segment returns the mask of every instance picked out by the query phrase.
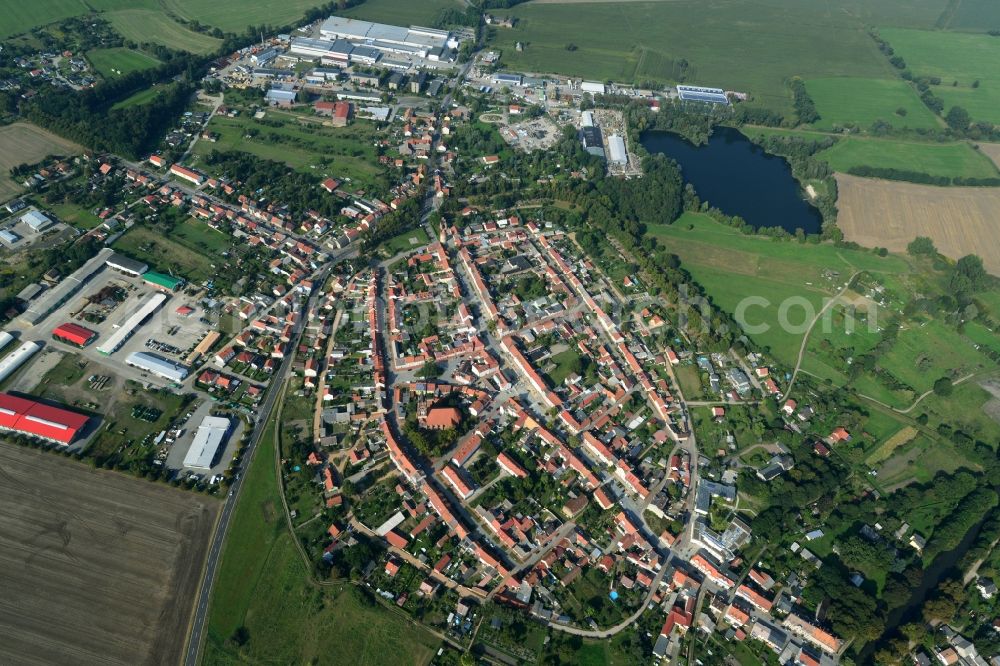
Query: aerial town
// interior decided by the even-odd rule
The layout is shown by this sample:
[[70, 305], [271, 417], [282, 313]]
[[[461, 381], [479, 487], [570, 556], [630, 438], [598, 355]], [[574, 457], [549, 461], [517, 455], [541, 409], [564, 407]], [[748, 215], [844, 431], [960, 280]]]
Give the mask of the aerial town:
[[[263, 21], [105, 10], [12, 28], [0, 49], [0, 577], [9, 578], [19, 620], [0, 611], [0, 660], [9, 663], [182, 663], [1000, 665], [1000, 292], [992, 250], [935, 230], [929, 222], [899, 246], [849, 239], [850, 189], [869, 176], [927, 186], [865, 165], [843, 171], [821, 156], [869, 130], [823, 126], [828, 110], [811, 81], [786, 83], [794, 106], [778, 119], [764, 79], [747, 77], [745, 85], [670, 61], [671, 81], [576, 74], [565, 58], [591, 57], [584, 41], [547, 46], [531, 21], [487, 3], [430, 9], [374, 10], [393, 0], [342, 3]], [[773, 167], [794, 193], [783, 215], [759, 223], [698, 179], [723, 167], [698, 162], [719, 135]], [[168, 21], [166, 42], [137, 40], [128, 21]], [[992, 175], [947, 184], [990, 193]]]

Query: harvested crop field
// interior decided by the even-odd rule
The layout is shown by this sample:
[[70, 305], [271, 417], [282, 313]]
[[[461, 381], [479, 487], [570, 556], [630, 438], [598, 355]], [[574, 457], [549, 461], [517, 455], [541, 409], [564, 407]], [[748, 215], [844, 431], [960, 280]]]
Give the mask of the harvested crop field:
[[23, 189], [19, 182], [15, 182], [10, 176], [10, 169], [21, 164], [32, 164], [39, 161], [51, 153], [67, 156], [79, 153], [83, 150], [77, 145], [34, 125], [22, 121], [0, 128], [0, 201], [13, 196]]
[[980, 151], [990, 158], [999, 170], [1000, 168], [1000, 144], [994, 143], [983, 143], [978, 144]]
[[979, 254], [989, 272], [1000, 276], [1000, 243], [994, 242], [1000, 230], [1000, 188], [956, 187], [936, 187], [837, 174], [838, 190], [838, 224], [846, 239], [868, 247], [885, 247], [892, 251], [905, 251], [907, 244], [917, 236], [929, 236], [942, 254], [955, 259], [970, 253]]
[[220, 505], [214, 499], [102, 470], [56, 455], [5, 443], [0, 445], [0, 568], [0, 664], [170, 664], [179, 663], [212, 528]]

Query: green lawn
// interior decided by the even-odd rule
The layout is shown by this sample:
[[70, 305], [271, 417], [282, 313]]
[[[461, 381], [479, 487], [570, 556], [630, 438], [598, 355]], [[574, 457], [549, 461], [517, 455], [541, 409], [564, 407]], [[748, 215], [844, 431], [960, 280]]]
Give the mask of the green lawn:
[[220, 40], [204, 34], [195, 32], [175, 21], [158, 9], [123, 9], [115, 11], [107, 12], [104, 16], [123, 37], [138, 43], [150, 42], [194, 53], [208, 53], [216, 50], [222, 44]]
[[[916, 76], [939, 76], [942, 84], [933, 88], [934, 93], [944, 101], [946, 110], [955, 105], [964, 107], [975, 119], [1000, 123], [1000, 66], [1000, 39], [986, 35], [898, 29], [885, 29], [880, 32]], [[982, 27], [987, 29], [1000, 27], [999, 23]], [[973, 86], [979, 80], [978, 88]]]
[[[904, 260], [891, 256], [883, 258], [869, 252], [841, 249], [829, 244], [816, 245], [744, 235], [701, 214], [687, 213], [672, 225], [651, 225], [649, 232], [671, 251], [681, 257], [682, 264], [702, 286], [715, 304], [733, 315], [742, 306], [742, 319], [746, 324], [766, 326], [767, 330], [751, 335], [758, 343], [767, 347], [782, 362], [793, 366], [802, 338], [802, 325], [820, 310], [826, 298], [839, 290], [854, 271], [861, 269], [879, 272], [898, 272], [908, 269]], [[782, 319], [792, 326], [784, 328]]]
[[231, 249], [233, 244], [232, 238], [227, 234], [210, 227], [205, 223], [192, 217], [175, 227], [172, 233], [172, 238], [198, 252], [210, 255], [220, 256]]
[[844, 138], [832, 147], [819, 153], [818, 157], [827, 161], [834, 170], [844, 172], [855, 166], [866, 166], [914, 171], [937, 176], [956, 176], [984, 178], [997, 176], [997, 169], [989, 158], [964, 142], [947, 143], [943, 144], [860, 138]]
[[247, 26], [264, 24], [274, 26], [289, 25], [302, 18], [307, 10], [325, 4], [320, 0], [286, 0], [280, 3], [275, 3], [268, 0], [224, 0], [217, 2], [206, 2], [202, 0], [163, 0], [165, 7], [183, 18], [221, 29], [226, 32], [242, 33]]
[[421, 0], [417, 2], [410, 0], [366, 0], [362, 3], [338, 14], [345, 16], [365, 20], [404, 26], [414, 25], [431, 26], [443, 9], [455, 9], [464, 10], [465, 4], [459, 0]]
[[410, 230], [384, 241], [380, 246], [387, 251], [390, 256], [394, 256], [398, 253], [417, 248], [430, 242], [426, 231], [422, 225], [414, 229]]
[[206, 280], [215, 272], [211, 259], [200, 252], [178, 242], [165, 237], [157, 231], [146, 227], [134, 226], [113, 244], [113, 248], [141, 261], [148, 263], [152, 269], [184, 277], [190, 282], [198, 284]]
[[133, 106], [137, 106], [145, 104], [155, 99], [163, 88], [159, 86], [154, 86], [135, 93], [128, 97], [115, 103], [111, 109], [127, 108]]
[[[508, 11], [519, 19], [514, 29], [496, 29], [489, 45], [503, 50], [502, 67], [514, 70], [553, 72], [599, 80], [675, 82], [683, 59], [688, 63], [684, 81], [748, 92], [756, 102], [791, 113], [791, 98], [785, 82], [794, 75], [809, 79], [844, 76], [884, 79], [894, 76], [894, 71], [864, 30], [867, 20], [854, 12], [868, 13], [860, 2], [801, 3], [796, 0], [748, 0], [740, 3], [681, 0], [668, 2], [540, 4], [526, 3]], [[889, 0], [880, 4], [879, 15], [891, 20], [890, 25], [908, 24], [930, 27], [941, 10], [924, 12], [926, 0], [915, 4]], [[516, 41], [525, 44], [522, 53], [514, 49]]]
[[[893, 127], [910, 128], [933, 128], [939, 126], [939, 120], [921, 101], [909, 83], [901, 80], [857, 78], [851, 76], [807, 80], [806, 87], [816, 106], [821, 119], [813, 124], [816, 128], [829, 129], [838, 126], [853, 125], [867, 128], [879, 120], [890, 123]], [[906, 111], [902, 116], [896, 111], [901, 109]]]
[[[347, 177], [368, 184], [383, 170], [379, 167], [373, 143], [374, 131], [371, 125], [356, 123], [344, 128], [325, 127], [317, 124], [300, 125], [295, 114], [269, 110], [264, 121], [280, 120], [283, 124], [277, 128], [265, 125], [245, 114], [235, 118], [214, 116], [207, 129], [220, 135], [217, 142], [199, 141], [195, 146], [193, 156], [202, 157], [214, 151], [238, 150], [251, 153], [261, 158], [283, 162], [296, 169], [313, 171], [312, 167], [320, 167], [339, 178]], [[198, 166], [200, 160], [194, 159], [191, 166]]]
[[[826, 161], [834, 170], [846, 173], [851, 167], [862, 166], [897, 169], [925, 173], [935, 176], [997, 177], [997, 169], [988, 157], [965, 142], [936, 143], [905, 139], [879, 138], [860, 136], [843, 136], [838, 134], [836, 144], [830, 148], [820, 152], [815, 156]], [[805, 129], [793, 130], [759, 127], [744, 127], [740, 130], [750, 138], [770, 136], [794, 136], [807, 139], [820, 139], [831, 133]]]
[[6, 2], [0, 17], [0, 39], [5, 39], [13, 35], [28, 31], [35, 27], [46, 25], [68, 18], [87, 14], [91, 9], [98, 11], [146, 6], [155, 9], [157, 0], [89, 0], [85, 2], [78, 0], [41, 0], [36, 2]]
[[135, 50], [122, 47], [103, 49], [97, 49], [87, 52], [86, 56], [98, 73], [107, 78], [114, 78], [157, 66], [161, 62], [153, 57]]
[[61, 221], [81, 229], [91, 229], [101, 224], [101, 220], [95, 215], [88, 210], [71, 203], [62, 203], [53, 205], [45, 204], [46, 207]]
[[[274, 464], [275, 438], [270, 423], [247, 474], [226, 542], [211, 601], [203, 659], [205, 665], [255, 663], [261, 664], [320, 663], [331, 662], [348, 664], [429, 663], [439, 642], [430, 634], [391, 611], [380, 608], [364, 592], [348, 584], [321, 588], [309, 583], [308, 573], [285, 527]], [[240, 626], [245, 627], [249, 639], [244, 646], [234, 645], [230, 638]]]

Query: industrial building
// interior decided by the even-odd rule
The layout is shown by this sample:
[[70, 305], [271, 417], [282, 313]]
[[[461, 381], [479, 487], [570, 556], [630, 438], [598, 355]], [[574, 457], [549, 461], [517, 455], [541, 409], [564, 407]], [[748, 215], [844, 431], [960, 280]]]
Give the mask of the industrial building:
[[148, 265], [142, 262], [138, 261], [117, 253], [114, 253], [107, 259], [106, 264], [109, 268], [133, 277], [138, 277], [148, 271]]
[[83, 326], [72, 323], [64, 323], [57, 327], [51, 332], [54, 339], [83, 348], [91, 342], [98, 336], [97, 332]]
[[290, 107], [296, 101], [297, 93], [292, 90], [287, 90], [276, 88], [272, 88], [266, 92], [265, 98], [270, 105], [281, 107]]
[[583, 81], [580, 86], [582, 91], [594, 94], [604, 94], [606, 90], [605, 84], [598, 82]]
[[696, 101], [717, 104], [728, 105], [729, 101], [723, 89], [681, 85], [676, 86], [679, 98], [683, 101]]
[[110, 336], [97, 350], [104, 355], [110, 355], [117, 351], [132, 334], [167, 300], [167, 296], [161, 293], [157, 293], [152, 295], [131, 315], [121, 324], [117, 331]]
[[184, 283], [183, 279], [168, 275], [152, 271], [147, 271], [142, 274], [143, 279], [149, 286], [169, 292], [177, 291]]
[[608, 148], [609, 154], [608, 158], [611, 163], [619, 164], [623, 166], [627, 164], [628, 160], [624, 139], [619, 135], [611, 135], [608, 139]]
[[25, 362], [38, 351], [42, 348], [38, 343], [28, 341], [23, 343], [15, 350], [0, 360], [0, 382], [3, 381], [20, 367]]
[[590, 154], [605, 159], [605, 154], [602, 136], [599, 128], [592, 124], [584, 126], [581, 130], [581, 140], [584, 149]]
[[518, 86], [522, 85], [523, 81], [523, 76], [519, 74], [507, 73], [501, 73], [497, 72], [491, 78], [492, 82], [497, 85]]
[[459, 43], [448, 31], [416, 26], [402, 27], [334, 16], [330, 16], [320, 27], [321, 38], [332, 41], [339, 39], [360, 43], [369, 48], [384, 53], [391, 53], [436, 60], [450, 60], [453, 56], [452, 50], [458, 48]]
[[0, 352], [15, 339], [11, 334], [5, 331], [0, 331]]
[[79, 269], [68, 276], [41, 297], [19, 317], [20, 321], [33, 327], [67, 301], [94, 275], [103, 268], [108, 258], [115, 253], [107, 247], [101, 249], [95, 257], [89, 260]]
[[220, 417], [206, 416], [202, 421], [195, 434], [192, 442], [183, 460], [184, 467], [193, 469], [210, 470], [219, 450], [224, 444], [229, 433], [230, 425], [229, 419]]
[[55, 223], [52, 220], [37, 210], [32, 210], [21, 216], [20, 221], [29, 227], [34, 233], [40, 233]]
[[188, 369], [182, 365], [147, 352], [134, 352], [126, 358], [126, 364], [148, 372], [163, 379], [175, 382], [182, 382], [188, 376]]
[[32, 400], [15, 396], [5, 393], [0, 393], [0, 430], [22, 434], [64, 445], [70, 444], [90, 418], [83, 414], [51, 406]]

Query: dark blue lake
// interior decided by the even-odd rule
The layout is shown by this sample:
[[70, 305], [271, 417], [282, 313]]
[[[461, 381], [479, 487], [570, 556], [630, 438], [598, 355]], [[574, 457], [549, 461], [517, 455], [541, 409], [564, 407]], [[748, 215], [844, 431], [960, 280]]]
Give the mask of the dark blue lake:
[[659, 131], [646, 132], [642, 137], [642, 144], [648, 152], [664, 154], [674, 159], [682, 169], [684, 181], [694, 187], [700, 198], [729, 215], [738, 215], [754, 228], [781, 227], [792, 234], [799, 228], [808, 233], [820, 233], [822, 218], [819, 210], [804, 200], [788, 163], [784, 158], [767, 153], [734, 128], [716, 127], [707, 144], [696, 146], [677, 134]]

